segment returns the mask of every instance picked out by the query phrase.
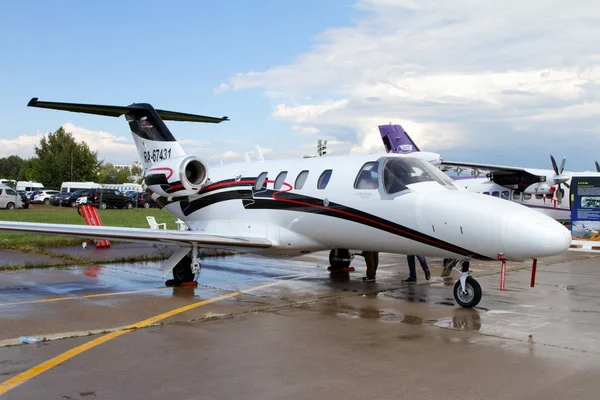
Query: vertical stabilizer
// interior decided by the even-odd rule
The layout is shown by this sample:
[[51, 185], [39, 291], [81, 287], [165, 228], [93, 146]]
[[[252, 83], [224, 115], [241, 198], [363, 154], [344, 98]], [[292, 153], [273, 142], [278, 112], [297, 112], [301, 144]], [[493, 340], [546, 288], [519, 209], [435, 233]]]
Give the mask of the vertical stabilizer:
[[401, 125], [394, 125], [391, 124], [387, 125], [381, 125], [378, 127], [387, 153], [399, 153], [404, 154], [421, 151], [419, 148], [410, 137], [407, 132], [403, 129]]

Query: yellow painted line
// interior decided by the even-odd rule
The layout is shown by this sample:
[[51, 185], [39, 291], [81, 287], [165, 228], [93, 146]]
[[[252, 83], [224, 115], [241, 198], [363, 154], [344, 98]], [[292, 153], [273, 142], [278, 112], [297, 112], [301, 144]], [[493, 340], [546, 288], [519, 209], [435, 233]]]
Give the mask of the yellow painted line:
[[79, 296], [63, 297], [42, 299], [26, 301], [21, 301], [0, 303], [0, 307], [4, 306], [19, 305], [30, 304], [43, 303], [66, 300], [78, 300], [86, 298], [91, 298], [111, 296], [129, 294], [133, 294], [147, 292], [167, 290], [174, 288], [168, 287], [158, 288], [138, 290], [118, 292], [111, 292]]
[[61, 354], [3, 382], [0, 385], [0, 396], [29, 380], [58, 365], [76, 356], [101, 344], [139, 328], [142, 328], [162, 320], [189, 310], [219, 301], [280, 284], [286, 281], [282, 280], [249, 288], [242, 291], [233, 292], [220, 296], [187, 305], [158, 315], [128, 326], [119, 331], [112, 332], [78, 346]]

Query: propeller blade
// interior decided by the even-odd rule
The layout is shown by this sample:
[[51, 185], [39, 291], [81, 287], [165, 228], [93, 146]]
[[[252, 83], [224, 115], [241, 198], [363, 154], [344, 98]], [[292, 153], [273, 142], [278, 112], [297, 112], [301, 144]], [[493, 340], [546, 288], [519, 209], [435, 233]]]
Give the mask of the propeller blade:
[[569, 184], [565, 182], [566, 183], [563, 183], [566, 187], [570, 189], [570, 185]]
[[551, 160], [555, 174], [557, 175], [559, 174], [557, 165], [555, 160], [553, 156], [551, 154], [550, 156]]
[[596, 161], [595, 160], [595, 164], [597, 172], [600, 172], [600, 164]]
[[564, 156], [561, 162], [560, 169], [560, 171], [559, 169], [561, 175], [563, 172], [566, 160], [566, 159]]
[[561, 184], [558, 184], [558, 188], [556, 192], [558, 203], [559, 204], [561, 204], [562, 200], [563, 197], [561, 188]]

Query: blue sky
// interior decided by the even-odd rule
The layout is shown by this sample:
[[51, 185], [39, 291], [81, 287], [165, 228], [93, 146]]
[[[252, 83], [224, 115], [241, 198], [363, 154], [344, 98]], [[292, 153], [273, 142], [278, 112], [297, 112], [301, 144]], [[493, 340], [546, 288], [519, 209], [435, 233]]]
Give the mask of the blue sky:
[[600, 136], [600, 55], [595, 38], [600, 37], [600, 5], [577, 0], [567, 4], [552, 0], [491, 2], [412, 0], [285, 1], [159, 2], [35, 2], [5, 4], [0, 19], [0, 76], [0, 116], [4, 122], [0, 137], [0, 157], [15, 153], [27, 157], [42, 134], [65, 124], [79, 139], [88, 141], [104, 160], [126, 164], [136, 159], [125, 120], [28, 108], [28, 99], [115, 104], [147, 102], [164, 109], [218, 116], [228, 115], [232, 121], [216, 126], [186, 123], [170, 123], [171, 129], [189, 151], [207, 159], [209, 163], [239, 159], [257, 143], [264, 149], [266, 159], [312, 153], [318, 138], [328, 138], [332, 155], [383, 151], [376, 125], [391, 122], [402, 124], [424, 150], [439, 151], [445, 159], [550, 168], [549, 155], [567, 156], [567, 170], [592, 169]]

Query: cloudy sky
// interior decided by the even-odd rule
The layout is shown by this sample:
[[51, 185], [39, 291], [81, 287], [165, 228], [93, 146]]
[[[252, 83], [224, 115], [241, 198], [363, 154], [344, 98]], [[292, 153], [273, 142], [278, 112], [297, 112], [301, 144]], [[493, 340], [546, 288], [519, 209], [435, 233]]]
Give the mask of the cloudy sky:
[[151, 1], [114, 8], [110, 1], [92, 5], [64, 1], [58, 5], [10, 5], [0, 29], [0, 48], [7, 62], [0, 63], [0, 73], [11, 78], [0, 81], [0, 115], [5, 125], [0, 134], [0, 157], [14, 154], [29, 157], [42, 134], [62, 126], [90, 144], [107, 161], [126, 164], [137, 158], [125, 120], [26, 108], [28, 99], [115, 104], [150, 102], [158, 108], [218, 116], [228, 115], [232, 121], [213, 126], [175, 122], [170, 128], [188, 150], [213, 162], [239, 160], [257, 144], [264, 148], [265, 158], [297, 157], [314, 152], [317, 139], [328, 139], [331, 155], [384, 151], [376, 126], [392, 122], [403, 125], [422, 149], [441, 153], [445, 159], [550, 168], [549, 154], [567, 157], [567, 170], [591, 169], [600, 151], [600, 3], [577, 0], [569, 2], [549, 0], [496, 2], [467, 0], [359, 0], [256, 2], [222, 2], [202, 7], [194, 2], [175, 2], [166, 9], [164, 3]]

